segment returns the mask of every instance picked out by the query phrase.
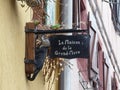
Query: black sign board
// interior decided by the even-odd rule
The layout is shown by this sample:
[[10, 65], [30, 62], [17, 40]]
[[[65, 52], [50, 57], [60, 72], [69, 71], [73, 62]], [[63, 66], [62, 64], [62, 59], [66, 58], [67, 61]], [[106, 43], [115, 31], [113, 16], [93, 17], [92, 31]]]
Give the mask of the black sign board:
[[53, 58], [65, 58], [69, 59], [76, 58], [88, 58], [89, 56], [89, 49], [90, 35], [79, 34], [77, 35], [56, 35], [52, 36], [49, 38], [51, 46], [50, 57]]

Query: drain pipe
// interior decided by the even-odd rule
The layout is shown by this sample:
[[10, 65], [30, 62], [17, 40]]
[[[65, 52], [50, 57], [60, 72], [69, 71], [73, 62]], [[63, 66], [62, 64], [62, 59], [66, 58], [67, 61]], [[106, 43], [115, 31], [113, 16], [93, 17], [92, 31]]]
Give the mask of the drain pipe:
[[[66, 29], [72, 29], [72, 14], [73, 4], [72, 6], [73, 0], [62, 0], [61, 3], [62, 3], [61, 12], [61, 23], [63, 24], [63, 28]], [[60, 86], [60, 90], [71, 90], [71, 82], [70, 84], [71, 81], [70, 76], [71, 78], [70, 73], [70, 69], [67, 65], [66, 67], [65, 65], [64, 72], [61, 73]], [[66, 59], [65, 59], [66, 61], [68, 60]], [[68, 35], [67, 33], [66, 35]]]

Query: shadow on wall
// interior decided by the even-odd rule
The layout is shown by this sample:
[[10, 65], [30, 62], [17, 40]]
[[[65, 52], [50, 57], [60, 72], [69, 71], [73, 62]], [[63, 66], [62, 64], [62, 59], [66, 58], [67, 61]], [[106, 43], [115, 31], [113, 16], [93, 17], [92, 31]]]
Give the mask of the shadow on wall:
[[18, 22], [14, 24], [16, 24], [16, 25], [20, 27], [21, 23], [22, 25], [22, 21], [21, 17], [22, 19], [22, 14], [19, 8], [19, 4], [17, 3], [20, 3], [16, 0], [9, 0], [9, 3], [8, 3], [10, 6], [10, 13], [9, 14], [11, 19], [12, 17], [13, 22]]
[[16, 6], [17, 0], [9, 0], [12, 11], [13, 9], [16, 13], [17, 11], [17, 4]]

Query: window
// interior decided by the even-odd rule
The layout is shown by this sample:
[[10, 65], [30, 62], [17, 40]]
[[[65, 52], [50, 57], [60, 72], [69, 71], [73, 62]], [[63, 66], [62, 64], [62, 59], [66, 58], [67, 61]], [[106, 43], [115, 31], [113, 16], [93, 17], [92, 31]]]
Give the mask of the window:
[[112, 14], [112, 18], [114, 26], [116, 30], [116, 31], [120, 31], [120, 0], [110, 0], [111, 3], [110, 4]]
[[103, 73], [103, 66], [104, 68], [103, 63], [104, 58], [103, 57], [104, 55], [102, 51], [102, 47], [101, 42], [97, 34], [96, 33], [96, 32], [92, 26], [91, 25], [90, 32], [91, 37], [90, 44], [90, 57], [89, 68], [90, 66], [89, 71], [89, 77], [91, 82], [92, 80], [93, 84], [93, 88], [96, 90], [103, 90], [103, 77], [104, 79], [103, 75], [104, 71]]
[[90, 63], [89, 68], [90, 66], [89, 70], [90, 68], [90, 78], [95, 77], [93, 76], [98, 74], [98, 37], [95, 30], [91, 27], [90, 30], [91, 39], [90, 42], [90, 60], [89, 65]]
[[55, 4], [56, 0], [55, 1], [51, 0], [47, 0], [46, 3], [46, 10], [47, 14], [46, 19], [46, 24], [49, 25], [54, 25], [55, 23], [55, 21], [56, 17], [55, 19], [56, 13], [56, 2]]

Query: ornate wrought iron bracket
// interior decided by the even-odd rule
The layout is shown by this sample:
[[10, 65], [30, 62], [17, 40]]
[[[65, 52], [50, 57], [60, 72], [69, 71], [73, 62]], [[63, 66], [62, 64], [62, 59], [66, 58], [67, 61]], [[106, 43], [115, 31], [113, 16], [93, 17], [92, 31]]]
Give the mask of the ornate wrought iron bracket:
[[50, 45], [49, 43], [49, 39], [47, 37], [47, 39], [41, 36], [41, 44], [43, 45], [37, 46], [36, 45], [36, 40], [38, 39], [38, 35], [42, 35], [44, 36], [46, 34], [53, 34], [68, 33], [77, 33], [75, 34], [74, 34], [75, 36], [78, 32], [78, 34], [83, 34], [88, 35], [89, 33], [89, 31], [87, 29], [85, 30], [68, 29], [58, 30], [38, 30], [36, 29], [34, 24], [33, 23], [29, 23], [27, 24], [26, 25], [25, 31], [26, 39], [26, 47], [24, 48], [26, 48], [25, 52], [26, 50], [25, 57], [25, 68], [26, 76], [28, 80], [33, 81], [36, 77], [39, 72], [42, 68], [44, 63], [44, 61], [47, 55], [48, 49]]
[[56, 30], [42, 30], [30, 29], [26, 29], [25, 32], [28, 33], [41, 34], [50, 34], [63, 33], [88, 33], [88, 30], [87, 29], [83, 30], [78, 30], [70, 29]]

